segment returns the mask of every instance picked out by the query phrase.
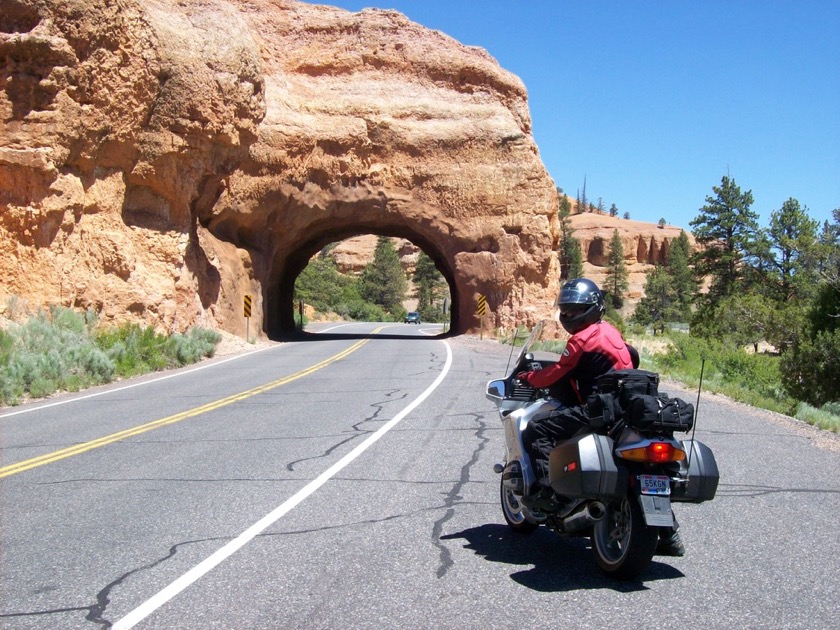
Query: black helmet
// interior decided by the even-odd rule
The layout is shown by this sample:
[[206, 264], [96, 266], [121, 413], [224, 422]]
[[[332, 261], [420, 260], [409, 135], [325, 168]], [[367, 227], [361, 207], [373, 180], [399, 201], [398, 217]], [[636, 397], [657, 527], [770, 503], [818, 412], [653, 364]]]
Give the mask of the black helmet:
[[560, 309], [560, 314], [559, 318], [562, 325], [571, 335], [602, 319], [605, 308], [603, 294], [596, 284], [587, 278], [575, 278], [567, 282], [562, 286], [558, 300], [558, 305]]

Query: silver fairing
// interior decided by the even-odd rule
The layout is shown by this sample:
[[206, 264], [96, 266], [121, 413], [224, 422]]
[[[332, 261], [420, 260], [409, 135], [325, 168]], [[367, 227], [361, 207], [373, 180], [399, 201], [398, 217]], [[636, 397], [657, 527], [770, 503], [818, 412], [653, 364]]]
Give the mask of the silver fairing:
[[524, 484], [525, 494], [529, 494], [536, 478], [530, 459], [526, 454], [522, 436], [529, 422], [545, 418], [562, 406], [558, 401], [551, 399], [541, 399], [528, 403], [526, 407], [515, 410], [502, 417], [505, 432], [506, 462], [519, 461], [521, 466]]

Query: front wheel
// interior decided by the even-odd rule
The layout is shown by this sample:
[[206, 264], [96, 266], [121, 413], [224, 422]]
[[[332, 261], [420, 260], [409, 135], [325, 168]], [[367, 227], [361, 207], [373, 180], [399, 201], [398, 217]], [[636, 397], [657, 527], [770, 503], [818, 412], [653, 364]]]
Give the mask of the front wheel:
[[635, 578], [648, 566], [655, 552], [660, 529], [647, 526], [636, 496], [632, 496], [608, 503], [605, 517], [594, 524], [592, 536], [592, 549], [599, 567], [610, 576], [624, 580]]
[[529, 533], [535, 530], [538, 526], [538, 524], [527, 519], [522, 511], [522, 505], [517, 497], [509, 488], [505, 486], [504, 479], [500, 479], [500, 498], [504, 518], [508, 525], [514, 532], [521, 533]]

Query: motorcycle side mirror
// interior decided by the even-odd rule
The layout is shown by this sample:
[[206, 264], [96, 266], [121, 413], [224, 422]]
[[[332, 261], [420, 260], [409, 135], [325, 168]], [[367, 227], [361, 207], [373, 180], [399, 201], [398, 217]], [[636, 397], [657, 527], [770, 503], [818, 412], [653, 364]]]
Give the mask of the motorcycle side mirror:
[[487, 385], [486, 394], [487, 398], [497, 403], [505, 399], [506, 391], [506, 384], [504, 380], [492, 380]]

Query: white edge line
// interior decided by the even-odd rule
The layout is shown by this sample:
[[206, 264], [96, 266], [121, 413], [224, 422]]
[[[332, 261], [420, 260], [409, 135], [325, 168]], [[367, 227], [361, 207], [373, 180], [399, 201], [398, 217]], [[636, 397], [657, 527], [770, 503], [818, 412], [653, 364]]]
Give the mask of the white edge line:
[[446, 347], [447, 357], [443, 370], [428, 388], [398, 414], [361, 443], [283, 503], [267, 514], [235, 538], [112, 625], [113, 630], [126, 630], [133, 627], [224, 561], [314, 493], [330, 479], [363, 453], [386, 433], [400, 422], [419, 405], [437, 388], [447, 375], [452, 363], [452, 351], [448, 342], [442, 341]]

